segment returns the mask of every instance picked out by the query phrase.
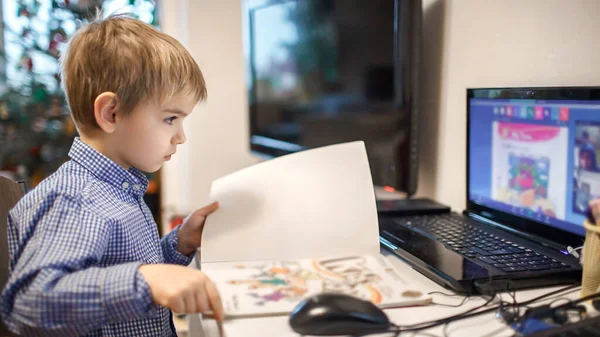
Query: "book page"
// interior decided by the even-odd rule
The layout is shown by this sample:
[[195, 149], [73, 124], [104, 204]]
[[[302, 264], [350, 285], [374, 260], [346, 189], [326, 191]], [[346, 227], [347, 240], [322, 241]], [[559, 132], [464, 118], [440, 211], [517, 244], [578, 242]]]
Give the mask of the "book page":
[[231, 174], [213, 182], [210, 195], [211, 200], [219, 201], [221, 207], [207, 218], [203, 234], [201, 253], [201, 264], [213, 262], [293, 259], [337, 255], [364, 254], [379, 254], [378, 222], [374, 190], [364, 143], [359, 141], [312, 149], [269, 160]]
[[560, 165], [568, 160], [568, 149], [560, 144], [568, 144], [568, 130], [562, 127], [516, 123], [500, 122], [494, 122], [492, 128], [492, 188], [494, 200], [515, 206], [514, 210], [523, 214], [537, 214], [539, 220], [548, 221], [550, 217], [564, 219], [566, 215], [566, 204], [559, 201], [564, 199], [567, 176], [566, 165]]
[[338, 256], [310, 259], [207, 264], [204, 272], [216, 285], [222, 298], [226, 316], [230, 318], [289, 314], [303, 299], [321, 293], [341, 293], [369, 301], [382, 308], [430, 304], [430, 296], [412, 288], [406, 283], [383, 256], [363, 255], [365, 256]]

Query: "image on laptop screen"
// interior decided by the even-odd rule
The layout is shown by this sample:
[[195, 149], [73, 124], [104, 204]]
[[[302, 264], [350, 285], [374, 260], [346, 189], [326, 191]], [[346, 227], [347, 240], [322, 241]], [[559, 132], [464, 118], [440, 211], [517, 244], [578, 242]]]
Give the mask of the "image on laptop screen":
[[478, 204], [539, 222], [580, 235], [584, 234], [583, 224], [590, 200], [600, 197], [600, 101], [580, 100], [469, 98], [469, 107], [469, 196], [470, 200]]

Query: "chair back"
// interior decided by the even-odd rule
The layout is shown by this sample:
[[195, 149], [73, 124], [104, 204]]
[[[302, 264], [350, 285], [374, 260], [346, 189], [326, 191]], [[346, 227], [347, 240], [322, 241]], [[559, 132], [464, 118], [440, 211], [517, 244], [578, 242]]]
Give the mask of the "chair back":
[[[17, 203], [24, 194], [24, 187], [18, 183], [11, 180], [0, 175], [0, 293], [8, 280], [9, 268], [9, 258], [7, 233], [8, 229], [8, 213]], [[12, 336], [12, 334], [0, 318], [0, 336]]]

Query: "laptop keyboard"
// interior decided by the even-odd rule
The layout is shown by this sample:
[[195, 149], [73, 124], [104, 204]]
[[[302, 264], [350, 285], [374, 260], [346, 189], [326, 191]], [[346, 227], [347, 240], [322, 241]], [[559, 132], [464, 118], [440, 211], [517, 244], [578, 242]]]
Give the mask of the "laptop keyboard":
[[477, 259], [485, 264], [492, 266], [505, 272], [517, 272], [551, 270], [572, 269], [566, 264], [496, 235], [468, 223], [458, 216], [445, 214], [437, 215], [406, 217], [394, 219], [395, 223], [401, 226], [418, 228], [433, 238], [441, 242], [447, 247], [468, 258]]

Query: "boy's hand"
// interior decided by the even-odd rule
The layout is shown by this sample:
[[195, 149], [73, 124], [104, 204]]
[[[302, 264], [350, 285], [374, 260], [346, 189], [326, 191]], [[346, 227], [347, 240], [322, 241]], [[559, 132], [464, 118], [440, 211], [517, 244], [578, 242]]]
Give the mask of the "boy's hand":
[[187, 217], [179, 230], [178, 237], [178, 246], [177, 250], [182, 254], [187, 256], [192, 253], [200, 247], [203, 229], [207, 216], [217, 210], [219, 206], [218, 202], [213, 202], [213, 203], [197, 210]]
[[149, 264], [140, 266], [139, 270], [151, 289], [152, 297], [154, 302], [170, 309], [176, 313], [203, 313], [212, 311], [216, 320], [222, 321], [224, 316], [224, 312], [220, 296], [214, 284], [201, 272], [195, 269], [185, 267], [176, 265], [160, 264]]

